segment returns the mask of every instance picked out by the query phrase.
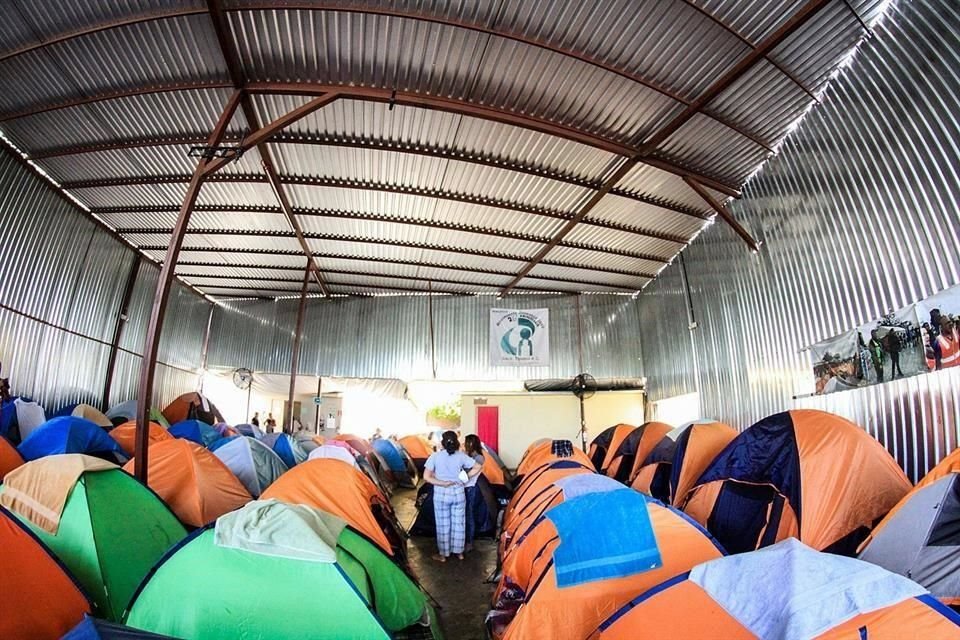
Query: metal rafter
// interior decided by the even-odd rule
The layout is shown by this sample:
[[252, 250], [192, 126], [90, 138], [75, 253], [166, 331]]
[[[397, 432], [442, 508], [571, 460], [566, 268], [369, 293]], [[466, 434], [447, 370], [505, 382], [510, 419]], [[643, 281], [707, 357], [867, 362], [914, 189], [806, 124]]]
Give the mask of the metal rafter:
[[[329, 187], [425, 197], [493, 208], [561, 220], [573, 220], [576, 215], [561, 211], [480, 196], [415, 187], [410, 187], [335, 178], [303, 176], [281, 176], [276, 179], [280, 185]], [[120, 178], [70, 182], [62, 182], [62, 187], [68, 191], [109, 187], [132, 186], [155, 184], [174, 184], [188, 182], [187, 176], [152, 176], [144, 180], [137, 178]], [[686, 245], [688, 240], [680, 236], [595, 219], [581, 220], [584, 224], [650, 238]], [[259, 183], [269, 182], [273, 187], [271, 177], [265, 176], [230, 174], [210, 178], [211, 182]], [[336, 217], [325, 210], [296, 208], [295, 213], [320, 217]], [[457, 230], [483, 232], [479, 227], [450, 227]], [[400, 218], [389, 220], [384, 216], [382, 220], [403, 223], [409, 220]], [[414, 221], [428, 227], [434, 223]], [[371, 214], [361, 214], [368, 217], [358, 219], [374, 219]], [[495, 230], [489, 230], [489, 236], [498, 234]], [[348, 211], [343, 217], [352, 217]], [[214, 210], [230, 210], [226, 207]]]
[[[515, 232], [500, 228], [492, 228], [460, 223], [451, 223], [434, 220], [416, 219], [393, 214], [352, 211], [336, 209], [321, 209], [294, 207], [292, 210], [294, 214], [305, 217], [377, 221], [475, 233], [483, 235], [541, 242], [547, 241], [539, 236]], [[582, 224], [648, 238], [653, 238], [683, 245], [687, 245], [687, 240], [681, 236], [644, 230], [637, 227], [599, 220], [584, 220]], [[93, 207], [90, 212], [103, 216], [118, 214], [138, 214], [171, 213], [177, 210], [171, 205], [166, 206], [120, 207]], [[278, 208], [261, 206], [229, 205], [223, 206], [211, 205], [195, 206], [195, 211], [278, 214], [283, 212]], [[536, 214], [560, 220], [570, 220], [572, 215], [556, 215]]]
[[[375, 150], [453, 160], [547, 179], [593, 190], [599, 189], [603, 183], [546, 168], [489, 155], [475, 154], [468, 150], [447, 148], [436, 146], [352, 137], [316, 137], [282, 132], [277, 134], [270, 140], [270, 144], [294, 144]], [[33, 161], [73, 155], [150, 147], [193, 145], [201, 143], [202, 138], [155, 137], [66, 146], [50, 149], [29, 155]], [[611, 194], [683, 215], [707, 221], [711, 216], [692, 207], [646, 195], [613, 188]]]
[[[280, 231], [252, 230], [212, 228], [190, 228], [185, 233], [193, 235], [207, 235], [214, 236], [221, 235], [276, 238], [295, 238], [299, 240], [299, 234], [294, 232]], [[662, 264], [666, 264], [668, 260], [661, 256], [640, 252], [636, 252], [583, 243], [565, 242], [562, 247], [619, 256]], [[171, 228], [156, 227], [131, 227], [118, 229], [119, 234], [130, 235], [168, 234], [172, 232]], [[330, 234], [301, 232], [304, 239], [330, 239]], [[550, 248], [560, 245], [559, 241], [554, 243], [552, 238], [540, 238], [536, 240], [523, 238], [529, 242], [550, 243]], [[468, 233], [467, 229], [457, 229]], [[458, 249], [462, 254], [467, 251]]]
[[[347, 243], [370, 244], [381, 246], [391, 246], [473, 256], [524, 263], [529, 257], [498, 252], [458, 248], [434, 244], [351, 236], [335, 234], [327, 235], [320, 239]], [[192, 246], [181, 250], [193, 253], [236, 254], [269, 256], [287, 256], [304, 257], [301, 251], [264, 248]], [[548, 260], [541, 260], [542, 265], [551, 266], [624, 276], [650, 279], [656, 276], [652, 273], [606, 267], [587, 265], [571, 262]], [[166, 245], [140, 245], [136, 248], [142, 251], [166, 251]], [[373, 261], [404, 263], [398, 261], [376, 258], [367, 258]], [[418, 263], [425, 267], [434, 266], [429, 263]], [[543, 279], [557, 279], [543, 276]], [[528, 275], [530, 279], [538, 276]], [[314, 254], [319, 257], [324, 254]], [[442, 267], [456, 269], [456, 267]]]
[[755, 253], [759, 253], [759, 245], [753, 237], [746, 230], [710, 193], [694, 180], [685, 179], [686, 183], [708, 204], [714, 209], [717, 213], [744, 241], [751, 250]]
[[[725, 73], [682, 111], [658, 131], [648, 138], [640, 148], [640, 156], [648, 155], [692, 118], [699, 113], [715, 98], [741, 78], [746, 72], [816, 15], [818, 11], [829, 4], [832, 0], [810, 0], [779, 27], [765, 38], [747, 55]], [[693, 176], [683, 176], [687, 178], [697, 179]]]
[[[396, 91], [384, 88], [277, 82], [252, 82], [245, 85], [245, 90], [255, 93], [309, 96], [336, 93], [342, 98], [399, 104], [466, 115], [528, 129], [570, 140], [631, 158], [638, 150], [630, 145], [548, 120], [494, 107], [489, 107], [451, 98]], [[167, 92], [232, 88], [234, 84], [226, 82], [199, 83], [195, 82], [153, 86], [95, 95], [0, 115], [0, 123], [49, 111], [115, 99]], [[691, 177], [712, 189], [731, 197], [741, 197], [738, 188], [667, 160], [651, 157], [643, 157], [644, 163], [681, 177]]]
[[[686, 106], [690, 104], [690, 99], [642, 75], [614, 65], [598, 57], [591, 56], [560, 45], [501, 29], [444, 16], [437, 16], [416, 12], [407, 12], [371, 6], [353, 7], [333, 3], [327, 4], [312, 2], [288, 2], [278, 6], [276, 2], [248, 3], [240, 7], [225, 8], [219, 0], [209, 0], [207, 11], [197, 8], [182, 8], [123, 17], [56, 35], [43, 42], [30, 44], [0, 56], [0, 61], [51, 45], [131, 25], [209, 12], [217, 27], [227, 26], [225, 32], [229, 34], [229, 25], [225, 17], [226, 11], [235, 12], [286, 9], [347, 12], [403, 18], [468, 30], [517, 42], [530, 47], [546, 50], [591, 66], [599, 68], [645, 87]], [[758, 145], [770, 150], [769, 143], [718, 114], [707, 114], [712, 118]], [[229, 68], [236, 89], [241, 85], [236, 82], [238, 75], [233, 70], [242, 68], [236, 55], [231, 60], [228, 56], [228, 41], [217, 35]], [[700, 10], [708, 19], [719, 21], [707, 12]], [[728, 29], [737, 38], [743, 40], [736, 32]]]
[[[162, 329], [176, 267], [176, 263], [189, 223], [191, 210], [196, 201], [203, 183], [208, 161], [202, 158], [198, 162], [183, 200], [176, 224], [172, 231], [164, 262], [161, 268], [145, 338], [140, 375], [137, 412], [137, 425], [135, 439], [135, 476], [146, 486], [148, 478], [148, 458], [150, 413], [156, 365]], [[209, 137], [208, 146], [215, 146], [220, 142], [240, 102], [240, 92], [236, 91], [231, 95]]]

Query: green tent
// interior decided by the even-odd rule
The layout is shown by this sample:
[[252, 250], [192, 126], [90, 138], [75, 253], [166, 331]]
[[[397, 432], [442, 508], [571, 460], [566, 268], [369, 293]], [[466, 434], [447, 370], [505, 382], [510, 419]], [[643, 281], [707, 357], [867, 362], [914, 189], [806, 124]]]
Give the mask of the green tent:
[[[139, 629], [196, 640], [230, 637], [262, 640], [306, 638], [387, 638], [410, 627], [439, 639], [436, 616], [425, 595], [403, 571], [375, 545], [334, 516], [312, 508], [269, 500], [252, 502], [241, 509], [221, 517], [214, 526], [199, 530], [159, 563], [132, 602], [126, 624]], [[240, 600], [233, 596], [241, 590], [256, 594]]]
[[[157, 496], [119, 468], [84, 472], [72, 489], [65, 505], [56, 534], [48, 533], [20, 515], [16, 514], [54, 553], [77, 579], [94, 603], [96, 616], [119, 621], [137, 587], [149, 571], [170, 547], [186, 536], [186, 531], [169, 509]], [[42, 459], [28, 464], [35, 465], [49, 463]]]

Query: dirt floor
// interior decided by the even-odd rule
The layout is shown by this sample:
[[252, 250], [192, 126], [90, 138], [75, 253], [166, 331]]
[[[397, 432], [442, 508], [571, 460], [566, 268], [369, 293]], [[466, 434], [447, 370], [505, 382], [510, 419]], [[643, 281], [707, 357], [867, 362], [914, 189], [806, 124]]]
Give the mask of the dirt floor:
[[[446, 640], [486, 640], [483, 622], [489, 606], [493, 585], [484, 582], [496, 567], [496, 543], [492, 540], [477, 540], [473, 553], [468, 553], [463, 561], [458, 561], [455, 557], [442, 565], [429, 557], [436, 552], [435, 540], [431, 538], [413, 537], [407, 542], [411, 567], [423, 586], [440, 604], [438, 612]], [[415, 491], [401, 489], [395, 493], [392, 500], [401, 524], [408, 529], [415, 518]]]

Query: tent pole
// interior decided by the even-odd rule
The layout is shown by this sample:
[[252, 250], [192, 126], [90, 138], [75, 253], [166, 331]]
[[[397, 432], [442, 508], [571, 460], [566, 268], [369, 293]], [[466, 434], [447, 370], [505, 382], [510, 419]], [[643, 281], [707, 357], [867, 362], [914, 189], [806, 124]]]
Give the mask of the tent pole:
[[313, 264], [309, 261], [305, 270], [299, 305], [291, 359], [291, 371], [287, 414], [285, 418], [285, 431], [291, 434], [294, 432], [293, 423], [294, 402], [297, 372], [299, 363], [299, 357], [306, 305], [306, 298]]
[[[135, 475], [143, 484], [147, 484], [150, 411], [157, 359], [162, 329], [179, 255], [190, 220], [191, 215], [211, 162], [208, 158], [201, 158], [195, 169], [182, 203], [159, 276], [146, 335], [141, 366], [137, 411], [137, 424], [135, 446]], [[234, 91], [228, 101], [208, 140], [208, 146], [217, 146], [224, 136], [236, 110], [240, 103], [241, 91]]]

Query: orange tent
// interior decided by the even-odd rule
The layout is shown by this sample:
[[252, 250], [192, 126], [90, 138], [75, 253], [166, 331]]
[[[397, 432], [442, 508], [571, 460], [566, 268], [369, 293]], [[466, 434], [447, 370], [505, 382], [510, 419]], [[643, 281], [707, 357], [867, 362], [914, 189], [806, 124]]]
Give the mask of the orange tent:
[[560, 460], [571, 460], [588, 466], [592, 469], [594, 468], [589, 456], [580, 449], [575, 446], [572, 447], [572, 456], [564, 458], [562, 458], [553, 453], [552, 446], [554, 441], [548, 440], [543, 440], [528, 449], [518, 466], [516, 475], [518, 478], [539, 467]]
[[[332, 458], [316, 458], [296, 466], [276, 480], [261, 496], [262, 500], [275, 499], [288, 504], [298, 504], [313, 507], [340, 517], [379, 546], [386, 552], [392, 555], [403, 542], [393, 532], [399, 532], [391, 506], [373, 483], [360, 471], [340, 460]], [[377, 513], [382, 517], [378, 522]]]
[[24, 463], [24, 461], [14, 446], [0, 435], [0, 481], [1, 483], [6, 474], [12, 471]]
[[167, 406], [162, 413], [171, 425], [190, 419], [196, 419], [211, 425], [224, 422], [223, 417], [212, 402], [204, 396], [196, 392], [192, 392], [181, 395]]
[[[501, 581], [495, 594], [493, 610], [488, 618], [489, 629], [493, 637], [508, 640], [546, 638], [585, 638], [602, 622], [636, 595], [664, 581], [686, 572], [699, 563], [722, 557], [722, 552], [701, 529], [675, 511], [652, 502], [646, 502], [641, 508], [646, 508], [661, 560], [660, 566], [622, 576], [589, 581], [571, 585], [559, 586], [556, 565], [556, 553], [562, 542], [560, 533], [548, 516], [540, 520], [513, 551], [510, 558], [504, 562]], [[588, 534], [599, 545], [611, 541], [603, 541], [606, 521], [603, 515], [603, 501], [629, 490], [622, 488], [600, 494], [600, 500], [590, 500], [591, 511], [597, 518], [596, 528]], [[574, 506], [570, 501], [565, 506]]]
[[74, 580], [43, 543], [9, 512], [0, 507], [0, 547], [3, 551], [3, 568], [0, 572], [0, 638], [26, 638], [42, 640], [59, 638], [82, 620], [84, 615], [91, 612], [91, 604]]
[[[136, 421], [127, 421], [108, 432], [111, 437], [119, 444], [128, 457], [135, 455]], [[149, 425], [148, 437], [151, 449], [157, 443], [174, 438], [162, 426], [155, 422], [150, 422]]]
[[[208, 450], [193, 442], [183, 439], [170, 439], [150, 446], [149, 453], [148, 485], [170, 508], [184, 524], [195, 527], [205, 526], [220, 516], [237, 509], [253, 499], [226, 465]], [[131, 474], [135, 473], [136, 458], [124, 465], [124, 470]]]
[[597, 471], [604, 473], [611, 463], [621, 444], [637, 427], [622, 423], [606, 429], [602, 432], [591, 442], [588, 453]]
[[666, 503], [677, 505], [681, 504], [689, 491], [716, 456], [737, 436], [737, 431], [722, 422], [703, 422], [685, 425], [669, 432], [648, 452], [631, 484], [634, 489], [650, 495]]
[[423, 462], [433, 453], [433, 447], [425, 437], [418, 435], [409, 435], [399, 439], [400, 444], [404, 447], [407, 452], [416, 463], [422, 466]]
[[794, 410], [765, 418], [737, 436], [708, 467], [687, 495], [684, 510], [697, 521], [707, 526], [728, 552], [736, 553], [764, 547], [789, 537], [797, 537], [813, 549], [851, 555], [876, 521], [888, 513], [910, 489], [910, 483], [902, 470], [882, 445], [854, 423], [835, 415], [815, 410]]
[[633, 477], [637, 459], [642, 460], [671, 429], [670, 426], [660, 422], [647, 422], [627, 433], [626, 437], [621, 440], [617, 448], [609, 454], [610, 461], [602, 471], [606, 475], [626, 484]]
[[[839, 640], [862, 638], [956, 638], [960, 635], [958, 614], [939, 604], [929, 595], [916, 596], [916, 585], [881, 568], [853, 559], [812, 551], [793, 539], [763, 550], [720, 559], [695, 567], [686, 578], [663, 583], [638, 596], [611, 615], [589, 636], [590, 640], [656, 640], [662, 638], [721, 638], [728, 640], [793, 637]], [[877, 585], [883, 585], [885, 603], [862, 614], [865, 593]], [[758, 575], [776, 575], [786, 569], [793, 575], [804, 576], [804, 581], [756, 579]], [[805, 605], [801, 611], [790, 607], [799, 601]]]
[[561, 460], [538, 468], [525, 477], [507, 506], [503, 517], [500, 541], [500, 557], [504, 558], [516, 538], [520, 537], [547, 510], [563, 501], [563, 493], [561, 488], [555, 484], [560, 479], [575, 475], [596, 474], [590, 466], [578, 462]]

